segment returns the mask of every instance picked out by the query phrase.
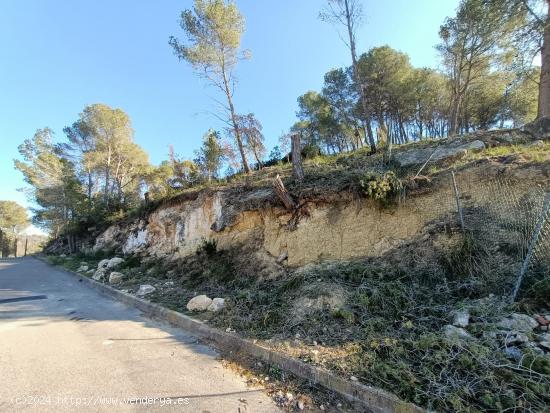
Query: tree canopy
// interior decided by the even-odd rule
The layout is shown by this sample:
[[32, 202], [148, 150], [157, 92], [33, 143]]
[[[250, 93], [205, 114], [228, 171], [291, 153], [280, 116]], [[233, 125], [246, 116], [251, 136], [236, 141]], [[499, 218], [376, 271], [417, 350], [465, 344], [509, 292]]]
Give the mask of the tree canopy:
[[238, 118], [233, 101], [235, 85], [234, 71], [239, 59], [246, 59], [250, 56], [248, 51], [240, 52], [241, 39], [245, 28], [244, 19], [234, 2], [222, 0], [195, 0], [193, 10], [184, 10], [181, 14], [180, 25], [187, 37], [187, 42], [182, 42], [173, 36], [168, 40], [179, 59], [189, 62], [197, 73], [223, 92], [227, 101], [227, 105], [222, 105], [224, 110], [229, 116], [228, 122], [232, 126], [236, 144], [240, 154], [243, 168], [245, 172], [249, 172], [249, 167], [238, 123]]
[[17, 203], [13, 201], [0, 201], [0, 229], [8, 230], [12, 232], [17, 232], [17, 230], [23, 229], [29, 225], [29, 220], [26, 209]]

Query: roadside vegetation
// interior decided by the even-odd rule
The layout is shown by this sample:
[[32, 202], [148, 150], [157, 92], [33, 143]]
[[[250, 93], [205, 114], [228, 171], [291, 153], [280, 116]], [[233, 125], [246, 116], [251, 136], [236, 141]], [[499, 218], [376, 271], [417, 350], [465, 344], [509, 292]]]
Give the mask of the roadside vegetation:
[[[170, 308], [202, 319], [220, 329], [232, 331], [310, 363], [327, 368], [349, 378], [390, 391], [403, 399], [437, 411], [501, 411], [505, 410], [544, 411], [550, 402], [550, 357], [538, 347], [537, 342], [546, 333], [532, 327], [525, 334], [527, 342], [512, 344], [514, 332], [502, 330], [501, 322], [515, 313], [550, 316], [548, 274], [550, 270], [550, 260], [538, 262], [532, 269], [517, 303], [510, 304], [508, 296], [516, 276], [518, 245], [495, 226], [485, 226], [462, 235], [457, 228], [446, 228], [444, 223], [435, 223], [428, 237], [419, 237], [378, 257], [351, 261], [323, 262], [296, 269], [287, 269], [285, 275], [277, 278], [258, 278], [258, 267], [247, 250], [219, 250], [214, 242], [205, 241], [194, 255], [174, 261], [158, 260], [151, 257], [129, 256], [117, 270], [125, 275], [116, 287], [135, 294], [142, 284], [154, 285], [156, 289], [146, 298]], [[50, 258], [51, 262], [75, 271], [84, 264], [95, 270], [98, 260], [116, 255], [116, 251]], [[189, 313], [186, 303], [198, 294], [226, 298], [226, 307], [218, 313]], [[455, 315], [465, 311], [470, 315], [464, 336], [447, 331]], [[510, 347], [518, 349], [519, 354], [511, 353]]]

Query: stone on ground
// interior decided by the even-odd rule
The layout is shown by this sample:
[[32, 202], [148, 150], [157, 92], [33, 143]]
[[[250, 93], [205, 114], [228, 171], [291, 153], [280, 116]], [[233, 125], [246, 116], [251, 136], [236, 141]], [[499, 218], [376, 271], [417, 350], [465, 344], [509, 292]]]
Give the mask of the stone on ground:
[[538, 326], [538, 322], [531, 317], [525, 314], [514, 313], [509, 317], [505, 318], [501, 320], [497, 323], [497, 326], [504, 329], [517, 331], [523, 333], [529, 333]]
[[212, 303], [213, 300], [208, 297], [205, 295], [200, 295], [193, 298], [188, 302], [186, 307], [190, 311], [200, 312], [201, 311], [206, 311]]
[[446, 325], [444, 328], [444, 333], [447, 338], [452, 339], [471, 339], [472, 337], [467, 331], [462, 328], [453, 326], [454, 325]]
[[470, 315], [468, 310], [462, 310], [455, 312], [453, 316], [453, 320], [452, 324], [457, 327], [467, 327], [469, 323]]
[[153, 292], [157, 289], [151, 285], [146, 284], [144, 285], [140, 285], [140, 286], [136, 294], [139, 296], [144, 296]]
[[222, 310], [225, 306], [225, 300], [222, 298], [214, 298], [211, 303], [208, 307], [207, 310], [213, 312], [218, 312]]
[[106, 268], [109, 269], [115, 268], [124, 262], [124, 259], [117, 257], [113, 257], [115, 258], [111, 258], [106, 265]]
[[124, 274], [123, 274], [119, 272], [111, 272], [109, 276], [109, 283], [111, 284], [115, 284], [119, 283], [123, 280]]
[[101, 281], [106, 275], [106, 269], [104, 268], [98, 268], [95, 272], [91, 279], [93, 279], [97, 281]]

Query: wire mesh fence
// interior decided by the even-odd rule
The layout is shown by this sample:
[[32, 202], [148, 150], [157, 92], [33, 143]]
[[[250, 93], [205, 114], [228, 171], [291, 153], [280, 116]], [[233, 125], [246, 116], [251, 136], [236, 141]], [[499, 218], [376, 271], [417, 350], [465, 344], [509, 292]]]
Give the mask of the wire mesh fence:
[[[450, 234], [459, 234], [473, 239], [478, 250], [471, 264], [471, 276], [488, 276], [484, 272], [496, 270], [495, 260], [500, 260], [499, 270], [502, 274], [502, 283], [511, 294], [514, 286], [523, 271], [527, 279], [534, 267], [548, 266], [550, 262], [550, 182], [543, 174], [518, 168], [501, 168], [485, 163], [481, 163], [458, 171], [450, 170], [436, 174], [425, 190], [421, 187], [414, 187], [401, 197], [401, 206], [410, 210], [411, 215], [428, 225], [433, 224]], [[429, 186], [438, 186], [436, 191], [430, 190]]]

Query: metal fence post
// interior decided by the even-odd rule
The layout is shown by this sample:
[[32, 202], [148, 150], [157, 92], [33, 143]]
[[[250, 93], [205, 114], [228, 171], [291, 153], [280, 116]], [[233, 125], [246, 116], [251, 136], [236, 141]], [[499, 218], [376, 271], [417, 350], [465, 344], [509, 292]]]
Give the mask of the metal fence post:
[[464, 233], [465, 230], [465, 224], [464, 219], [463, 212], [460, 200], [460, 194], [458, 188], [454, 171], [451, 171], [452, 177], [453, 186], [456, 200], [457, 208], [460, 220], [461, 228]]

